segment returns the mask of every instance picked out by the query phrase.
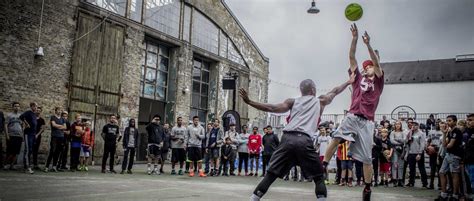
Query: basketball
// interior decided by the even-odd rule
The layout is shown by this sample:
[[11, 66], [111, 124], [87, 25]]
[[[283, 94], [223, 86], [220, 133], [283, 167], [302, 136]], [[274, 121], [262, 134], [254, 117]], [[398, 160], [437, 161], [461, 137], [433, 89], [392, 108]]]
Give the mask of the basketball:
[[387, 150], [383, 151], [384, 158], [385, 157], [388, 161], [390, 159], [389, 154], [390, 156], [390, 150]]
[[436, 155], [436, 151], [434, 147], [432, 146], [428, 146], [426, 150], [427, 154], [431, 156], [434, 155]]
[[355, 3], [352, 3], [348, 5], [345, 10], [345, 15], [347, 19], [351, 21], [355, 21], [359, 20], [362, 16], [363, 14], [363, 10], [361, 6], [359, 4]]

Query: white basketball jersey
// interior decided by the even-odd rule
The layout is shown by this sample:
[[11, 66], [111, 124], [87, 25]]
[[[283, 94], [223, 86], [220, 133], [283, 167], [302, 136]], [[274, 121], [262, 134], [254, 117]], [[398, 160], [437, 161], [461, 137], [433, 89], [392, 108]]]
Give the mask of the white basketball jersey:
[[293, 131], [302, 132], [307, 134], [311, 136], [315, 134], [318, 129], [318, 125], [320, 118], [320, 101], [318, 97], [308, 95], [310, 96], [303, 96], [295, 99], [293, 106], [290, 112], [290, 118], [288, 123], [283, 130], [289, 132]]

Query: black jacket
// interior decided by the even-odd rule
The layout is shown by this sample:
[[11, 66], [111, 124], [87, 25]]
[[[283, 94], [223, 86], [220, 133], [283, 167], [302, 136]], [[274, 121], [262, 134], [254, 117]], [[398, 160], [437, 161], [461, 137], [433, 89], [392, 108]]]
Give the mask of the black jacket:
[[[465, 148], [464, 153], [474, 153], [474, 128], [468, 128], [466, 132], [468, 133], [468, 137], [467, 141], [465, 145]], [[470, 165], [474, 164], [474, 154], [464, 154], [464, 163], [466, 164], [470, 164]]]
[[[126, 127], [128, 128], [125, 128], [123, 140], [123, 148], [127, 148], [129, 141], [130, 131], [130, 127]], [[135, 141], [134, 146], [136, 149], [138, 146], [138, 130], [136, 127], [134, 130], [134, 137]]]
[[150, 123], [146, 128], [148, 135], [148, 144], [160, 144], [162, 141], [163, 143], [164, 134], [164, 130], [163, 126], [154, 123]]
[[280, 143], [278, 137], [273, 133], [271, 134], [265, 134], [262, 139], [262, 143], [264, 147], [263, 154], [264, 155], [272, 155], [275, 150], [276, 150]]
[[232, 155], [233, 151], [232, 153], [232, 146], [226, 144], [222, 146], [221, 149], [221, 155], [223, 159], [224, 155], [226, 157], [229, 159]]
[[164, 152], [168, 151], [171, 145], [171, 140], [170, 131], [165, 131], [167, 130], [163, 129], [164, 130], [163, 135], [163, 139], [162, 137], [163, 142], [163, 146], [162, 148], [163, 152]]

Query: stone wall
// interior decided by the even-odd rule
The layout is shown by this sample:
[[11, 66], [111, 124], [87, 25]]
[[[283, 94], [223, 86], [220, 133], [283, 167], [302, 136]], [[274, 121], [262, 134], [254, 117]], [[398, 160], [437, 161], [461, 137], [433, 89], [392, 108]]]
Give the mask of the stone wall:
[[[55, 106], [67, 107], [68, 91], [67, 85], [69, 78], [73, 41], [76, 24], [74, 17], [77, 3], [73, 1], [45, 1], [41, 37], [39, 45], [43, 47], [45, 56], [41, 58], [34, 58], [34, 51], [37, 47], [41, 8], [41, 0], [27, 1], [5, 0], [0, 2], [0, 110], [10, 113], [12, 101], [17, 101], [21, 103], [21, 110], [27, 110], [29, 102], [36, 102], [43, 107], [43, 117], [48, 120]], [[49, 145], [49, 126], [42, 139], [42, 144], [40, 148], [40, 153], [46, 153]]]

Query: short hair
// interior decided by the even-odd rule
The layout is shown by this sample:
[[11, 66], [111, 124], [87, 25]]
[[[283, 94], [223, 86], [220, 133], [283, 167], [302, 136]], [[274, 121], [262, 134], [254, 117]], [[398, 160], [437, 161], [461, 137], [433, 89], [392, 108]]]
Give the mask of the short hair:
[[[215, 119], [214, 122], [217, 121], [220, 123], [220, 120], [219, 119]], [[196, 115], [195, 117], [197, 117]]]
[[228, 126], [236, 126], [235, 123], [232, 123]]
[[273, 126], [269, 125], [265, 128], [270, 129], [272, 129], [272, 127]]
[[225, 140], [225, 141], [230, 140], [232, 139], [230, 137], [226, 137]]
[[81, 114], [80, 113], [76, 113], [75, 116], [75, 118], [77, 118], [81, 116]]
[[388, 129], [383, 128], [382, 130], [381, 128], [381, 133], [385, 133], [383, 132], [388, 133]]
[[253, 129], [257, 129], [258, 131], [258, 127], [254, 126], [256, 127], [253, 127]]
[[31, 107], [35, 105], [39, 105], [35, 102], [31, 102], [30, 104], [30, 108]]
[[455, 115], [449, 115], [448, 114], [447, 119], [450, 118], [454, 121], [457, 122], [457, 116]]
[[18, 104], [19, 106], [20, 104], [20, 103], [15, 101], [13, 102], [12, 102], [11, 106], [14, 107], [14, 105]]
[[161, 116], [159, 114], [155, 114], [153, 117], [153, 120], [155, 118], [159, 118], [161, 121]]
[[414, 119], [410, 117], [411, 118], [407, 118], [407, 121], [411, 120], [412, 122]]
[[305, 95], [310, 93], [313, 88], [316, 88], [316, 86], [313, 80], [310, 79], [307, 79], [303, 80], [300, 84], [299, 89], [300, 87], [300, 92]]
[[242, 125], [242, 129], [243, 128], [249, 127], [246, 125]]
[[180, 116], [176, 118], [178, 119], [176, 120], [182, 119], [182, 117]]
[[61, 115], [65, 115], [66, 113], [66, 115], [70, 114], [66, 111], [62, 111]]
[[199, 119], [199, 117], [198, 116], [194, 116], [193, 119], [194, 120], [195, 119]]
[[36, 108], [42, 110], [42, 108], [43, 107], [39, 106]]
[[56, 111], [57, 111], [63, 108], [60, 107], [58, 106], [53, 109]]
[[114, 117], [117, 118], [117, 115], [116, 114], [112, 114], [111, 113], [110, 118]]
[[413, 124], [413, 125], [418, 126], [419, 124], [419, 123], [414, 121]]

